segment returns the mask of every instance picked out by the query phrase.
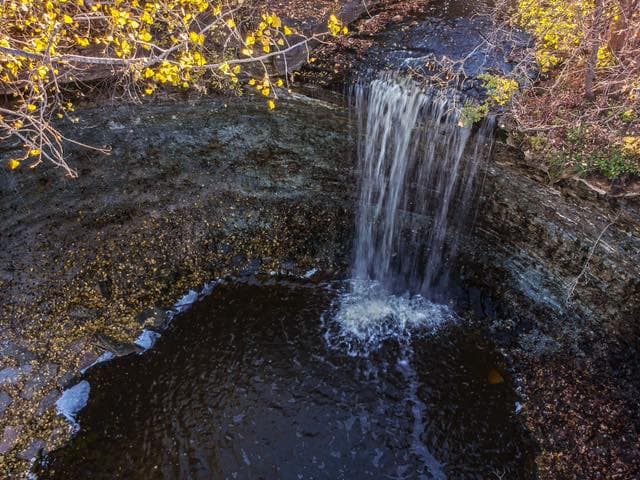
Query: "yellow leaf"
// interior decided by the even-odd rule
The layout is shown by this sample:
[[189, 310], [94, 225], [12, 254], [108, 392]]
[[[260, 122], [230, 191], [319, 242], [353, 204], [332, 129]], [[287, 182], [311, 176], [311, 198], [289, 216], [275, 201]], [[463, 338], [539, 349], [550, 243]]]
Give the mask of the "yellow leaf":
[[228, 26], [228, 27], [233, 29], [236, 28], [236, 23], [234, 19], [231, 18], [227, 20], [226, 23]]
[[201, 45], [204, 43], [204, 35], [201, 33], [193, 32], [193, 31], [189, 33], [189, 39], [194, 43]]
[[268, 106], [269, 110], [274, 110], [276, 108], [276, 104], [274, 100], [270, 99], [268, 102]]
[[38, 67], [37, 72], [39, 78], [41, 79], [45, 79], [47, 76], [49, 70], [47, 66], [41, 65], [43, 66]]
[[142, 41], [147, 42], [151, 41], [152, 40], [152, 36], [149, 31], [145, 30], [141, 32], [140, 31], [139, 37]]
[[37, 149], [32, 149], [29, 151], [29, 155], [32, 156], [39, 156], [41, 154], [41, 150], [36, 148]]
[[267, 17], [267, 23], [277, 29], [279, 29], [282, 25], [280, 18], [276, 15], [272, 14]]
[[65, 24], [73, 24], [74, 21], [72, 17], [66, 14], [64, 15], [63, 16], [63, 20]]
[[284, 28], [284, 34], [288, 36], [292, 35], [293, 34], [293, 30], [290, 27], [286, 26]]
[[31, 112], [35, 111], [37, 110], [37, 106], [33, 104], [28, 104], [27, 106], [27, 110]]
[[283, 87], [284, 85], [284, 81], [282, 79], [278, 79], [276, 83], [277, 86], [279, 87]]
[[8, 163], [8, 165], [11, 170], [15, 170], [16, 169], [20, 166], [21, 162], [15, 159], [11, 159]]
[[150, 13], [146, 11], [141, 15], [140, 20], [141, 20], [149, 25], [151, 25], [154, 23], [154, 19]]

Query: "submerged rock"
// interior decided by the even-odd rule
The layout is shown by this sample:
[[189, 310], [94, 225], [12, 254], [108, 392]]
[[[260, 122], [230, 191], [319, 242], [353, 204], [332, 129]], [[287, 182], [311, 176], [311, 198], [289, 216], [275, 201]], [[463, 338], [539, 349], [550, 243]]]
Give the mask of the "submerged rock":
[[96, 346], [108, 352], [112, 353], [116, 356], [124, 356], [136, 353], [140, 353], [145, 350], [134, 343], [121, 342], [114, 338], [100, 333], [95, 334]]
[[24, 460], [31, 460], [37, 457], [42, 451], [46, 449], [46, 442], [40, 439], [35, 439], [30, 442], [28, 446], [24, 450], [20, 452], [19, 457]]
[[11, 450], [14, 446], [17, 441], [21, 431], [23, 427], [10, 425], [5, 427], [0, 442], [0, 454], [5, 454]]
[[12, 401], [12, 400], [11, 396], [7, 393], [3, 391], [0, 391], [0, 416], [2, 416], [7, 408], [11, 405]]

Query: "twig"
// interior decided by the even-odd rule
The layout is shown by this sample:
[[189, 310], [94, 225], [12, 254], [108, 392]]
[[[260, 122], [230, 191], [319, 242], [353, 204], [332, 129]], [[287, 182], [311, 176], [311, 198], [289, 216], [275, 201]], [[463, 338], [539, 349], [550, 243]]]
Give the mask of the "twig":
[[606, 225], [600, 233], [590, 250], [586, 260], [581, 271], [575, 279], [569, 284], [570, 286], [566, 298], [566, 303], [570, 303], [569, 302], [580, 280], [584, 275], [588, 269], [589, 263], [592, 258], [594, 254], [596, 249], [607, 230], [616, 223], [620, 216], [620, 212], [619, 211], [615, 218]]

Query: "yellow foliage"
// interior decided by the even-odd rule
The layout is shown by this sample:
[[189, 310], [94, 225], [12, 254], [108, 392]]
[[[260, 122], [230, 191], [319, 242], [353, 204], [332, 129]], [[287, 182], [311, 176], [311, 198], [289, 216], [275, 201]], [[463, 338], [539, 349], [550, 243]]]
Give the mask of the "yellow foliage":
[[[59, 80], [64, 77], [64, 82], [82, 80], [82, 75], [103, 64], [110, 68], [104, 68], [137, 84], [130, 90], [152, 95], [161, 87], [169, 89], [194, 89], [204, 92], [211, 88], [226, 87], [239, 92], [242, 84], [254, 87], [260, 95], [266, 97], [268, 109], [275, 109], [277, 96], [274, 86], [284, 87], [282, 78], [272, 84], [268, 76], [259, 81], [244, 74], [240, 63], [262, 62], [290, 45], [288, 38], [296, 32], [284, 22], [276, 12], [262, 11], [253, 24], [246, 14], [256, 15], [252, 9], [243, 7], [243, 0], [212, 1], [208, 0], [53, 0], [1, 0], [0, 5], [0, 48], [7, 49], [0, 52], [0, 80], [19, 100], [16, 115], [5, 118], [0, 125], [0, 134], [14, 135], [18, 131], [28, 137], [25, 148], [26, 156], [48, 156], [51, 150], [43, 139], [48, 133], [33, 124], [31, 120], [57, 118], [77, 122], [79, 118], [62, 115], [75, 109], [60, 88]], [[348, 28], [334, 14], [328, 20], [328, 31], [317, 36], [348, 34]], [[242, 18], [244, 41], [239, 35], [238, 26]], [[44, 153], [33, 145], [42, 145]], [[234, 54], [245, 57], [240, 61]]]
[[331, 35], [335, 36], [339, 36], [340, 34], [344, 34], [344, 35], [348, 34], [348, 29], [343, 23], [337, 16], [332, 14], [329, 18], [328, 23], [328, 29]]
[[640, 136], [627, 136], [623, 138], [623, 151], [629, 155], [633, 156], [640, 157]]
[[586, 17], [591, 15], [595, 7], [594, 0], [519, 0], [517, 6], [516, 22], [521, 27], [529, 31], [534, 35], [538, 46], [537, 59], [544, 71], [548, 71], [559, 64], [582, 43], [585, 30], [584, 25]]
[[515, 94], [519, 92], [520, 87], [517, 81], [511, 78], [487, 74], [482, 74], [477, 78], [483, 80], [489, 99], [494, 103], [501, 106], [507, 105], [511, 100]]
[[[585, 47], [585, 35], [591, 30], [595, 9], [595, 0], [518, 0], [515, 20], [518, 25], [533, 34], [537, 44], [537, 59], [545, 73], [577, 53], [580, 47]], [[616, 59], [608, 47], [602, 46], [598, 52], [598, 67], [603, 68], [616, 64]], [[615, 2], [605, 2], [604, 17], [613, 21], [619, 13], [619, 5]]]

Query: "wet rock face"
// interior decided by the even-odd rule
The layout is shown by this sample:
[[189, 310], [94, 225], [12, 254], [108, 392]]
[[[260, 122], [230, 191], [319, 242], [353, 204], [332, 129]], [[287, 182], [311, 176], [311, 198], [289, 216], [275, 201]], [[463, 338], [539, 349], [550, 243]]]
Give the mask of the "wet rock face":
[[465, 252], [460, 262], [463, 274], [476, 283], [494, 286], [495, 296], [506, 300], [503, 304], [519, 305], [521, 314], [525, 306], [535, 304], [537, 309], [548, 313], [537, 320], [538, 328], [547, 317], [549, 325], [560, 318], [566, 319], [562, 323], [567, 330], [581, 331], [596, 327], [611, 335], [622, 335], [635, 329], [640, 313], [640, 216], [637, 202], [614, 199], [607, 200], [574, 186], [544, 186], [522, 167], [520, 153], [499, 143], [492, 163], [488, 166], [471, 238], [466, 241]]
[[[452, 66], [452, 72], [472, 79], [483, 73], [491, 73], [505, 75], [511, 74], [516, 66], [515, 58], [518, 52], [530, 46], [530, 38], [524, 33], [518, 31], [490, 33], [495, 29], [486, 17], [454, 17], [448, 18], [432, 17], [419, 22], [414, 22], [406, 28], [393, 29], [381, 35], [373, 48], [369, 51], [366, 61], [378, 70], [384, 68], [402, 71], [410, 71], [428, 77], [442, 73], [436, 64], [446, 59], [444, 63]], [[486, 40], [490, 35], [491, 43]]]
[[472, 234], [464, 243], [457, 271], [465, 284], [489, 294], [498, 310], [489, 332], [508, 353], [526, 399], [524, 421], [538, 443], [540, 452], [537, 462], [539, 479], [558, 479], [635, 478], [640, 470], [640, 420], [636, 401], [640, 396], [640, 238], [640, 208], [629, 200], [595, 198], [593, 193], [568, 185], [547, 186], [539, 182], [520, 164], [518, 153], [499, 145], [493, 163], [488, 166]]
[[8, 407], [9, 407], [12, 402], [12, 397], [11, 399], [10, 395], [3, 391], [0, 391], [0, 414], [1, 416]]

